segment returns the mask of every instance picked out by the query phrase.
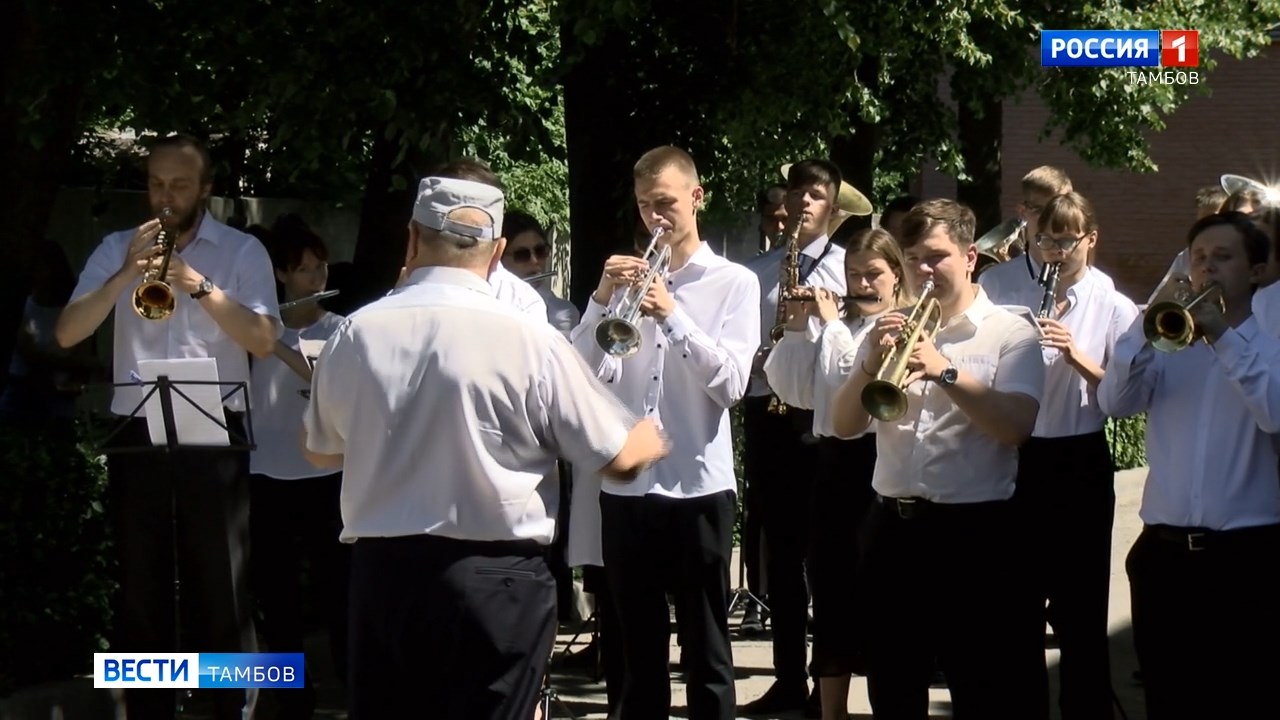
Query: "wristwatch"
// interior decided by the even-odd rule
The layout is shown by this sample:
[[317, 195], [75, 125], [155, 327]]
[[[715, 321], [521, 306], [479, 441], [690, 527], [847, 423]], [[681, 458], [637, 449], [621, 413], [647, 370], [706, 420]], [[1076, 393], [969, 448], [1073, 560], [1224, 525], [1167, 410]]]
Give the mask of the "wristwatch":
[[192, 299], [198, 300], [210, 294], [214, 288], [214, 283], [209, 278], [205, 277], [200, 283], [196, 292], [190, 295]]
[[953, 365], [947, 368], [940, 374], [938, 384], [945, 387], [954, 385], [957, 381], [958, 377], [958, 369]]

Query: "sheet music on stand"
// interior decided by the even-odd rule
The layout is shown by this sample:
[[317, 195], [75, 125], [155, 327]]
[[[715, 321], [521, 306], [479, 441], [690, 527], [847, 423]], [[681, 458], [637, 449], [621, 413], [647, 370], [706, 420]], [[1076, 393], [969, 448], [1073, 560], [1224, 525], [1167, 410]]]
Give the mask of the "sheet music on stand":
[[[171, 411], [176, 444], [184, 446], [228, 447], [230, 443], [229, 431], [222, 423], [224, 399], [220, 391], [216, 360], [209, 358], [186, 358], [182, 359], [139, 360], [138, 375], [143, 383], [157, 383], [163, 376], [176, 385], [169, 388], [177, 397], [172, 404]], [[154, 392], [145, 400], [144, 408], [152, 443], [156, 446], [170, 445], [164, 409], [165, 395], [161, 392]]]

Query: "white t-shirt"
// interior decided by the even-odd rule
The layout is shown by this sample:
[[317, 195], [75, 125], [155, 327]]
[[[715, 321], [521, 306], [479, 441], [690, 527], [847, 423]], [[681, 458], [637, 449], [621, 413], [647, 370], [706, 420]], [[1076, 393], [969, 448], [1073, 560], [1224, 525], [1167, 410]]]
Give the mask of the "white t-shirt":
[[[251, 416], [256, 447], [250, 458], [250, 471], [276, 479], [287, 480], [320, 477], [334, 473], [332, 469], [318, 469], [304, 458], [301, 443], [303, 418], [308, 402], [301, 391], [309, 391], [310, 384], [274, 354], [266, 358], [252, 360], [251, 374]], [[290, 348], [302, 352], [301, 340], [325, 341], [339, 327], [344, 317], [327, 311], [316, 323], [302, 329], [284, 328], [281, 341]]]

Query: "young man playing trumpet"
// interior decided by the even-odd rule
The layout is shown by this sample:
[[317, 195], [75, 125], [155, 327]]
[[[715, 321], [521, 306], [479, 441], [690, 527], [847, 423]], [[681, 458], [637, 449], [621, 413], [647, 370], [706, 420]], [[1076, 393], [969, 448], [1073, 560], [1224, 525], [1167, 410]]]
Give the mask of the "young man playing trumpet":
[[[1105, 433], [1106, 417], [1098, 405], [1096, 390], [1119, 337], [1139, 314], [1133, 302], [1115, 290], [1111, 279], [1088, 263], [1098, 240], [1098, 222], [1091, 202], [1073, 191], [1050, 200], [1034, 223], [1033, 245], [1038, 248], [1051, 275], [1044, 283], [990, 294], [994, 303], [1023, 307], [1036, 314], [1044, 337], [1045, 391], [1032, 438], [1021, 448], [1015, 498], [1020, 518], [1025, 524], [1026, 560], [1024, 586], [1033, 593], [1029, 622], [1035, 632], [1042, 633], [1047, 619], [1052, 626], [1061, 651], [1059, 702], [1064, 720], [1111, 718], [1112, 697], [1107, 630], [1112, 531], [1115, 502], [1113, 461]], [[1042, 696], [1048, 702], [1048, 668], [1041, 675]]]
[[[1280, 340], [1264, 331], [1250, 311], [1251, 298], [1267, 264], [1266, 236], [1243, 213], [1227, 212], [1197, 220], [1189, 233], [1191, 293], [1211, 293], [1186, 311], [1151, 309], [1120, 338], [1097, 394], [1103, 411], [1118, 418], [1146, 412], [1146, 443], [1149, 468], [1139, 513], [1144, 526], [1125, 563], [1130, 583], [1134, 638], [1150, 719], [1267, 717], [1274, 713], [1270, 684], [1280, 672], [1280, 655], [1257, 651], [1280, 643], [1276, 559], [1280, 554], [1280, 483], [1276, 436], [1280, 431]], [[1186, 339], [1155, 349], [1153, 323], [1159, 317], [1168, 335], [1180, 324], [1193, 330]]]
[[909, 281], [923, 292], [910, 317], [896, 311], [879, 318], [860, 355], [859, 365], [833, 399], [832, 422], [835, 433], [846, 438], [873, 429], [877, 437], [877, 459], [873, 482], [876, 497], [865, 520], [859, 581], [866, 590], [859, 613], [866, 626], [866, 660], [869, 695], [876, 717], [913, 720], [928, 718], [928, 688], [936, 657], [946, 675], [955, 715], [993, 720], [1024, 720], [1045, 714], [1032, 685], [1043, 656], [1042, 639], [1027, 631], [1025, 601], [1010, 570], [1017, 556], [1012, 498], [1018, 462], [1017, 449], [1032, 433], [1045, 384], [1038, 332], [1028, 319], [998, 307], [970, 279], [977, 258], [972, 210], [951, 200], [929, 200], [914, 207], [903, 221], [902, 240]]
[[[733, 526], [736, 513], [736, 489], [729, 409], [743, 397], [760, 336], [759, 287], [751, 272], [717, 255], [699, 237], [695, 216], [704, 196], [692, 158], [682, 149], [666, 146], [646, 152], [634, 166], [634, 190], [641, 221], [652, 235], [659, 228], [651, 259], [616, 254], [606, 261], [600, 282], [572, 338], [575, 347], [635, 414], [657, 420], [671, 440], [670, 455], [629, 483], [604, 479], [600, 500], [603, 562], [619, 620], [626, 657], [625, 680], [618, 708], [623, 718], [667, 718], [670, 709], [668, 589], [679, 607], [690, 717], [696, 720], [731, 720], [735, 715], [735, 683], [727, 618]], [[611, 317], [621, 298], [639, 298], [638, 347], [630, 356], [608, 355], [597, 341], [597, 325]], [[664, 249], [670, 251], [668, 269], [645, 288], [634, 286]]]
[[[809, 595], [804, 571], [808, 543], [810, 498], [818, 461], [817, 448], [806, 435], [812, 428], [812, 412], [796, 407], [779, 414], [763, 365], [773, 341], [769, 335], [777, 322], [782, 266], [787, 257], [790, 231], [798, 237], [798, 286], [832, 291], [836, 297], [845, 297], [844, 249], [830, 241], [827, 232], [843, 183], [839, 169], [829, 161], [809, 158], [789, 167], [785, 203], [787, 218], [786, 229], [770, 251], [745, 263], [757, 275], [760, 288], [761, 353], [755, 359], [751, 383], [743, 409], [744, 471], [749, 492], [755, 496], [752, 509], [759, 509], [765, 552], [765, 572], [773, 633], [773, 659], [775, 682], [764, 695], [743, 707], [743, 714], [765, 714], [800, 710], [818, 698], [809, 694], [806, 664]], [[817, 338], [821, 323], [815, 318], [807, 318], [807, 338]]]
[[[815, 302], [789, 302], [785, 336], [769, 355], [764, 369], [779, 398], [790, 406], [813, 409], [812, 433], [818, 438], [818, 469], [811, 498], [807, 574], [813, 598], [813, 649], [812, 672], [819, 686], [823, 720], [846, 720], [851, 674], [864, 674], [855, 600], [860, 585], [856, 571], [859, 526], [874, 496], [871, 485], [876, 459], [876, 437], [870, 432], [855, 438], [841, 438], [835, 434], [830, 417], [831, 398], [855, 369], [860, 349], [879, 317], [911, 302], [902, 253], [895, 238], [885, 229], [865, 229], [853, 236], [846, 247], [845, 266], [849, 298], [839, 298], [829, 289], [819, 288]], [[816, 317], [821, 324], [820, 336], [810, 340], [807, 331], [810, 317]]]

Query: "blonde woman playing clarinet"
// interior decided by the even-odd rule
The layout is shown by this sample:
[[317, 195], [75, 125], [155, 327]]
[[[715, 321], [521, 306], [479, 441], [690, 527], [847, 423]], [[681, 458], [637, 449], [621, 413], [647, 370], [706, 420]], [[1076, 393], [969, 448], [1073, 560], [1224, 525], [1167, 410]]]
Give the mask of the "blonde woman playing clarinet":
[[[903, 255], [892, 235], [884, 229], [866, 229], [854, 236], [847, 245], [844, 263], [848, 292], [842, 312], [835, 293], [822, 287], [813, 303], [792, 303], [788, 308], [786, 333], [771, 354], [764, 367], [770, 386], [787, 405], [814, 409], [812, 433], [819, 439], [819, 470], [811, 497], [812, 519], [807, 563], [813, 601], [813, 645], [811, 673], [819, 683], [823, 720], [844, 720], [847, 716], [849, 682], [852, 673], [864, 674], [855, 629], [854, 598], [857, 586], [854, 558], [860, 521], [874, 495], [871, 485], [876, 456], [875, 434], [869, 431], [850, 438], [838, 438], [830, 419], [829, 402], [855, 369], [859, 349], [879, 316], [914, 302], [904, 278]], [[809, 317], [818, 317], [823, 327], [815, 340], [808, 340], [805, 333]]]

